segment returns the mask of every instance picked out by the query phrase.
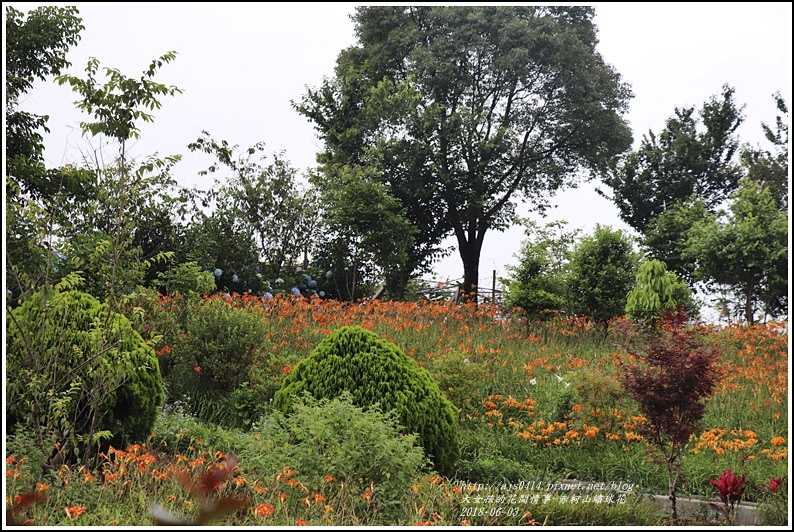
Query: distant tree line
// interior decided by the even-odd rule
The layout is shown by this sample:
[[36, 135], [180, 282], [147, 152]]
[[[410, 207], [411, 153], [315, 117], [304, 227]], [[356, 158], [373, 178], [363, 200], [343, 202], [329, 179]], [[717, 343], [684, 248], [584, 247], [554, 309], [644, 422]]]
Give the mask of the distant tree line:
[[[441, 242], [454, 235], [464, 271], [464, 292], [475, 298], [484, 235], [523, 222], [528, 233], [508, 283], [509, 303], [534, 316], [554, 311], [589, 315], [600, 321], [625, 313], [629, 293], [638, 286], [641, 265], [655, 261], [672, 277], [676, 299], [696, 307], [697, 293], [719, 292], [721, 313], [747, 322], [788, 313], [788, 107], [779, 93], [774, 96], [779, 113], [773, 125], [762, 124], [768, 147], [742, 145], [735, 132], [744, 119], [729, 84], [700, 107], [676, 108], [661, 132], [648, 131], [635, 151], [625, 116], [632, 90], [596, 50], [595, 8], [584, 6], [375, 6], [355, 8], [356, 45], [340, 51], [333, 75], [292, 105], [313, 124], [323, 144], [315, 168], [300, 176], [283, 153], [266, 156], [262, 143], [243, 149], [204, 131], [187, 148], [212, 155], [215, 161], [204, 173], [218, 178], [208, 191], [177, 186], [179, 155], [130, 160], [122, 146], [160, 104], [156, 97], [181, 92], [153, 81], [156, 70], [177, 57], [172, 51], [152, 62], [141, 78], [129, 78], [112, 68], [102, 68], [107, 81], [98, 81], [99, 60], [90, 60], [84, 77], [63, 75], [68, 49], [77, 45], [83, 27], [76, 8], [41, 7], [24, 14], [6, 5], [6, 277], [10, 304], [38, 287], [79, 275], [81, 289], [103, 300], [149, 286], [164, 293], [207, 290], [251, 293], [267, 297], [279, 292], [354, 300], [368, 295], [381, 280], [390, 298], [410, 298], [413, 282], [447, 252]], [[85, 134], [120, 140], [121, 151], [108, 159], [86, 157], [84, 164], [47, 169], [42, 153], [47, 117], [21, 112], [19, 103], [35, 82], [54, 76], [81, 96], [78, 106], [97, 121], [82, 124]], [[552, 194], [583, 179], [597, 179], [635, 235], [599, 226], [591, 236], [565, 232], [562, 225], [541, 227], [515, 217], [518, 204], [543, 214]]]

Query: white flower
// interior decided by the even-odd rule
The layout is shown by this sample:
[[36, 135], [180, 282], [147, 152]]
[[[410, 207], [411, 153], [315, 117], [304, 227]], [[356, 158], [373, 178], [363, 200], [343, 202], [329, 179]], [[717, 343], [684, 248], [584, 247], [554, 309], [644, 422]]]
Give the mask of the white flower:
[[536, 378], [533, 378], [529, 381], [531, 385], [536, 385], [537, 383], [537, 382]]
[[563, 383], [567, 389], [567, 387], [570, 387], [570, 383], [566, 382], [563, 382]]
[[471, 363], [469, 362], [471, 361], [467, 358], [465, 358], [463, 362], [467, 364]]
[[563, 381], [563, 377], [560, 376], [555, 373], [556, 379], [557, 377], [558, 382], [562, 382]]

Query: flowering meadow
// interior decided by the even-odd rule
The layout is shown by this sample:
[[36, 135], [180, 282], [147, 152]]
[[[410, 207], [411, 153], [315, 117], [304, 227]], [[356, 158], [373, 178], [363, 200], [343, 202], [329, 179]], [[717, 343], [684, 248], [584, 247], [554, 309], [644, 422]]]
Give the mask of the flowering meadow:
[[[622, 388], [619, 371], [632, 360], [617, 344], [612, 325], [607, 331], [587, 319], [558, 317], [532, 322], [504, 314], [497, 306], [443, 303], [367, 301], [356, 303], [279, 295], [270, 299], [236, 294], [229, 297], [213, 296], [191, 302], [162, 296], [141, 304], [148, 310], [138, 329], [157, 351], [169, 397], [149, 440], [123, 449], [103, 449], [94, 464], [63, 463], [58, 470], [42, 473], [41, 458], [27, 452], [22, 441], [9, 440], [6, 456], [6, 519], [15, 524], [109, 526], [212, 522], [219, 525], [261, 526], [266, 525], [664, 525], [665, 517], [637, 497], [644, 493], [667, 493], [665, 466], [637, 428], [647, 421]], [[361, 325], [395, 344], [429, 372], [459, 411], [461, 455], [454, 478], [441, 477], [430, 468], [380, 472], [378, 477], [341, 478], [339, 471], [324, 470], [324, 460], [297, 459], [289, 438], [279, 439], [270, 402], [282, 379], [330, 332], [343, 325]], [[707, 405], [701, 428], [686, 448], [678, 496], [696, 495], [717, 502], [716, 481], [728, 469], [746, 477], [743, 501], [768, 503], [772, 494], [785, 510], [788, 467], [788, 323], [780, 322], [743, 326], [702, 326], [706, 338], [720, 349], [721, 381]], [[228, 329], [245, 354], [224, 352], [227, 374], [210, 349], [224, 349], [226, 338], [210, 339], [206, 322], [188, 320], [221, 304], [224, 312], [250, 329]], [[597, 493], [548, 491], [573, 480], [599, 487]], [[414, 452], [406, 447], [391, 447], [400, 437], [385, 432], [377, 445], [392, 452]], [[328, 404], [328, 417], [365, 414], [345, 406]], [[324, 446], [326, 453], [351, 453], [351, 461], [364, 460], [354, 448]], [[279, 426], [298, 431], [297, 418], [287, 418]], [[199, 394], [214, 383], [218, 385], [216, 396]], [[250, 345], [241, 343], [245, 334], [259, 339]], [[383, 420], [366, 418], [374, 426]]]

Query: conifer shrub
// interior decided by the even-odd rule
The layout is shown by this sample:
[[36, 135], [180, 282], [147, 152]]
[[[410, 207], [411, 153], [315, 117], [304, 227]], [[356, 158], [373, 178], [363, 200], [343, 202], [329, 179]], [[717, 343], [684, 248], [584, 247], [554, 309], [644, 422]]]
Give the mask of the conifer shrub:
[[355, 405], [364, 408], [378, 406], [384, 412], [393, 411], [405, 432], [418, 434], [420, 444], [438, 472], [450, 477], [454, 470], [454, 465], [460, 455], [457, 410], [441, 391], [428, 372], [409, 357], [397, 346], [374, 333], [359, 326], [345, 326], [337, 329], [319, 343], [307, 358], [300, 362], [283, 381], [274, 398], [274, 407], [288, 414], [295, 397], [308, 391], [316, 400], [338, 398], [345, 391], [349, 392]]
[[7, 414], [12, 430], [33, 431], [37, 444], [44, 450], [55, 444], [62, 452], [59, 460], [71, 459], [70, 454], [90, 451], [100, 444], [120, 446], [143, 441], [150, 436], [160, 407], [164, 400], [164, 391], [157, 358], [153, 350], [134, 329], [125, 315], [107, 310], [108, 306], [87, 293], [74, 290], [64, 291], [44, 289], [32, 295], [7, 315]]

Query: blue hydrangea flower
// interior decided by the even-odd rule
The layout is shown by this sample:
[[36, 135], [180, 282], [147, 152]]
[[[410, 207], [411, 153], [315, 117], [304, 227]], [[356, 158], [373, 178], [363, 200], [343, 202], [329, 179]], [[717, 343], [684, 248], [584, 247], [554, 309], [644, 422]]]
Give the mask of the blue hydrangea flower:
[[230, 293], [227, 292], [223, 297], [225, 298], [223, 299], [226, 299], [231, 298]]
[[239, 278], [237, 274], [234, 274], [232, 277], [232, 282], [236, 283], [239, 282]]
[[298, 287], [293, 287], [291, 290], [291, 294], [296, 295], [300, 295], [300, 291]]
[[269, 292], [265, 292], [263, 296], [263, 300], [264, 298], [265, 300], [273, 298], [273, 294], [268, 291]]
[[329, 279], [332, 277], [333, 277], [333, 272], [330, 270], [328, 270], [325, 275], [326, 278]]
[[311, 279], [311, 277], [307, 274], [305, 273], [301, 275], [306, 281], [310, 281]]
[[325, 297], [325, 295], [326, 295], [324, 291], [320, 291], [319, 294], [320, 297]]
[[215, 277], [220, 277], [223, 273], [223, 272], [220, 268], [216, 268], [213, 273], [214, 273]]
[[314, 288], [317, 287], [317, 282], [316, 280], [313, 280], [309, 281], [308, 285], [310, 288]]

